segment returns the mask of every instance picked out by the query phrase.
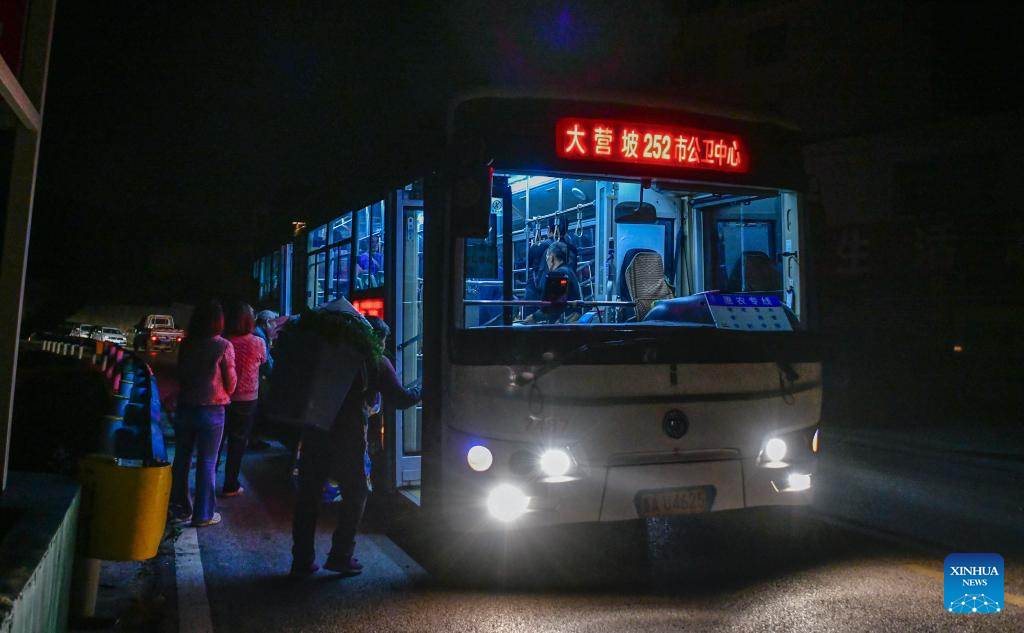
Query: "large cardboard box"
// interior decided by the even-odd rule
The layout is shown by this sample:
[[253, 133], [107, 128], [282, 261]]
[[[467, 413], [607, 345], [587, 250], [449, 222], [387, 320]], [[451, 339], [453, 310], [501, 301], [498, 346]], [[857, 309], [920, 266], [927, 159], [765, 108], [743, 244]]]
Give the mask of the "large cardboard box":
[[261, 404], [268, 419], [273, 422], [297, 426], [311, 426], [326, 430], [331, 429], [340, 408], [365, 360], [364, 356], [348, 344], [327, 342], [314, 332], [288, 328], [280, 336], [274, 348], [274, 365], [265, 399]]

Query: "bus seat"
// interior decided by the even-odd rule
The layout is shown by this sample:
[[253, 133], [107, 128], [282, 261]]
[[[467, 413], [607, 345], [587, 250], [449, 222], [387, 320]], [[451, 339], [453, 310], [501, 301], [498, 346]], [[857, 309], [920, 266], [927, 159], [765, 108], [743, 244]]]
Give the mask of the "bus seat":
[[[617, 285], [619, 299], [622, 301], [634, 301], [626, 280], [626, 272], [636, 255], [640, 253], [653, 253], [653, 250], [644, 248], [635, 248], [627, 250], [623, 258], [622, 264], [618, 274]], [[623, 322], [631, 319], [635, 316], [633, 308], [621, 308], [618, 321]]]
[[629, 250], [625, 253], [619, 273], [617, 286], [620, 299], [624, 301], [632, 301], [632, 296], [629, 288], [626, 282], [626, 272], [637, 254], [644, 253], [656, 253], [653, 250], [644, 248], [636, 248]]
[[634, 303], [637, 320], [642, 320], [646, 314], [657, 300], [674, 298], [674, 291], [665, 279], [662, 256], [658, 252], [649, 251], [635, 254], [628, 266], [625, 267], [625, 275], [626, 285]]

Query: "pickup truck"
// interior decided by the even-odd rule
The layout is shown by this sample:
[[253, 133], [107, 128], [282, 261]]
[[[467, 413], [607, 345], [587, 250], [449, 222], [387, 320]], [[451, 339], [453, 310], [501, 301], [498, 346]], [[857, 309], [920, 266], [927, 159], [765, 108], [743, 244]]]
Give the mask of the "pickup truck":
[[176, 329], [173, 317], [169, 315], [150, 314], [142, 318], [135, 327], [134, 340], [134, 348], [138, 351], [174, 351], [186, 333], [180, 329]]

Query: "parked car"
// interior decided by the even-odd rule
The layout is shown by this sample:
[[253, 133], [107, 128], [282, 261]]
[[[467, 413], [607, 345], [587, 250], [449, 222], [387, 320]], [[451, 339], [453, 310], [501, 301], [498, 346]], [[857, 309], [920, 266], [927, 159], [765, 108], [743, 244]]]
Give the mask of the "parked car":
[[107, 326], [104, 326], [93, 329], [91, 338], [101, 341], [110, 342], [121, 345], [127, 345], [127, 335], [121, 330], [115, 327]]
[[175, 328], [175, 323], [173, 317], [169, 315], [150, 314], [142, 318], [136, 326], [133, 339], [134, 347], [137, 351], [174, 351], [184, 336], [185, 331]]

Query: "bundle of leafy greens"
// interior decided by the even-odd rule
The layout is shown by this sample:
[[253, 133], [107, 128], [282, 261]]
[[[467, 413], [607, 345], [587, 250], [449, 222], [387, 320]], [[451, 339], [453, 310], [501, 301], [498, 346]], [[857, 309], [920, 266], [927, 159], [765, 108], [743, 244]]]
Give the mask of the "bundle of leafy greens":
[[375, 361], [379, 361], [384, 354], [383, 343], [367, 322], [349, 313], [323, 310], [315, 311], [307, 308], [301, 314], [298, 320], [289, 324], [289, 328], [298, 331], [311, 333], [331, 344], [344, 344]]

